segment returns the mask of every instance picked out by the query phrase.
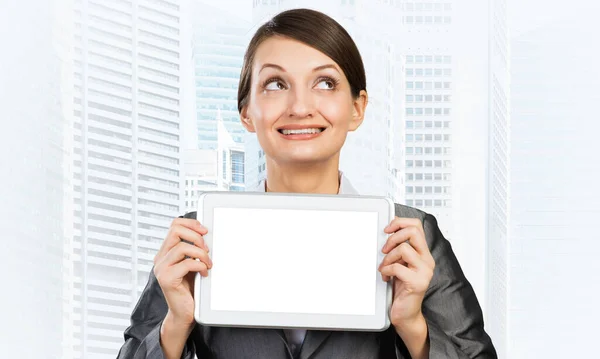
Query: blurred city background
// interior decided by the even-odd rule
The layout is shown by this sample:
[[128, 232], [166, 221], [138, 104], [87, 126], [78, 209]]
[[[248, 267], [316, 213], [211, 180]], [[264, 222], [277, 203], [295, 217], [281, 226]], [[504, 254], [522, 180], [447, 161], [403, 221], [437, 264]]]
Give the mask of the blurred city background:
[[254, 188], [266, 173], [265, 157], [255, 137], [242, 128], [237, 110], [237, 86], [245, 48], [257, 27], [282, 10], [303, 7], [321, 10], [338, 20], [354, 38], [365, 62], [370, 100], [363, 126], [350, 136], [342, 152], [341, 168], [361, 193], [385, 196], [435, 215], [477, 294], [485, 314], [485, 324], [501, 358], [590, 358], [590, 344], [595, 342], [600, 313], [597, 309], [600, 233], [595, 226], [600, 210], [600, 140], [600, 117], [596, 111], [600, 100], [600, 44], [599, 5], [591, 0], [557, 1], [527, 0], [187, 0], [0, 0], [0, 165], [0, 228], [4, 237], [0, 258], [2, 278], [0, 345], [9, 358], [114, 358], [123, 342], [123, 332], [152, 267], [152, 261], [174, 217], [195, 209], [198, 193], [208, 190], [242, 191]]

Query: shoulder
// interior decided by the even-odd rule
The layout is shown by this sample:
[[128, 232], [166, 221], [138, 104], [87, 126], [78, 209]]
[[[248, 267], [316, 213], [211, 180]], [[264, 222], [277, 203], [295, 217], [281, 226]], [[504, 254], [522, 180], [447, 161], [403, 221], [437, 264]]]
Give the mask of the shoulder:
[[420, 219], [422, 224], [428, 246], [435, 258], [444, 254], [447, 250], [451, 250], [450, 244], [443, 234], [438, 225], [438, 222], [434, 215], [413, 207], [412, 207], [395, 203], [395, 213], [396, 217], [407, 218], [416, 218]]
[[180, 218], [197, 219], [197, 212], [195, 211], [191, 212], [189, 212], [184, 214], [184, 215], [178, 217]]
[[395, 213], [396, 217], [409, 218], [417, 218], [422, 220], [423, 221], [429, 214], [419, 209], [412, 207], [396, 203], [395, 204]]

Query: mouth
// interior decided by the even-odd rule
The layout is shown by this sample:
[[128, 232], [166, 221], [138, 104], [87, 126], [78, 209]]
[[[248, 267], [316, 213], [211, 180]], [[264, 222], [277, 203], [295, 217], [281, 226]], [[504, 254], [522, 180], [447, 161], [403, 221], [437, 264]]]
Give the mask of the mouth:
[[312, 127], [308, 128], [303, 128], [295, 129], [283, 128], [277, 129], [278, 132], [282, 134], [287, 136], [290, 135], [305, 135], [318, 134], [322, 132], [327, 128], [324, 127]]

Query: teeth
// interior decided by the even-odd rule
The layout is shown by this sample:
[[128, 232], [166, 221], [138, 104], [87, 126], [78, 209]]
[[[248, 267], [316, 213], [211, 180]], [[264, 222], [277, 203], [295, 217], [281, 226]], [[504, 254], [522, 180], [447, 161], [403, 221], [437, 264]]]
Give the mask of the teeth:
[[297, 129], [291, 130], [285, 129], [280, 131], [285, 135], [306, 134], [314, 134], [322, 132], [322, 129], [316, 128], [310, 128], [306, 129]]

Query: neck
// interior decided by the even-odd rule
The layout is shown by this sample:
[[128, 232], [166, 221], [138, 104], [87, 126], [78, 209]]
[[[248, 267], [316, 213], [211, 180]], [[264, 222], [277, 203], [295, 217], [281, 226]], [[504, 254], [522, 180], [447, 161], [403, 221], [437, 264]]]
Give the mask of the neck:
[[281, 164], [276, 162], [270, 158], [266, 157], [267, 167], [266, 192], [298, 193], [335, 194], [339, 193], [339, 157], [336, 156], [329, 161], [322, 163], [313, 163], [305, 165], [291, 164]]

